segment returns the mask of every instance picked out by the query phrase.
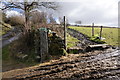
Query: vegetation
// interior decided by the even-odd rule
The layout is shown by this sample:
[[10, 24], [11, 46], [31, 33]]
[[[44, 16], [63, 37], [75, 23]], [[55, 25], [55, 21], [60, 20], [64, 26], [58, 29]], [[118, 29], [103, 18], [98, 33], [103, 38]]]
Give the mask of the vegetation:
[[95, 42], [99, 44], [103, 44], [106, 43], [103, 39], [102, 41], [98, 35], [96, 36], [92, 36], [90, 39], [90, 40]]
[[10, 56], [9, 58], [9, 45], [6, 45], [6, 46], [2, 48], [2, 60], [9, 60]]
[[14, 15], [16, 16], [11, 16], [7, 18], [6, 19], [4, 22], [10, 24], [12, 26], [18, 26], [16, 27], [21, 26], [25, 25], [24, 24], [24, 17], [22, 16]]
[[14, 1], [8, 2], [3, 2], [4, 7], [2, 7], [2, 10], [8, 10], [6, 9], [12, 10], [14, 7], [14, 9], [18, 9], [23, 13], [25, 18], [24, 17], [25, 21], [24, 28], [25, 30], [23, 31], [29, 31], [27, 30], [31, 29], [32, 26], [31, 25], [30, 27], [29, 20], [31, 16], [31, 12], [35, 10], [35, 9], [39, 9], [44, 8], [55, 10], [59, 7], [58, 6], [55, 2], [40, 2], [36, 0], [37, 1], [30, 1], [32, 2], [27, 1], [19, 2], [12, 2]]
[[[27, 65], [25, 66], [29, 65], [28, 66], [32, 65], [37, 64], [37, 62], [35, 58], [36, 54], [35, 56], [34, 50], [30, 50], [32, 51], [28, 53], [25, 53], [21, 52], [16, 48], [13, 46], [18, 45], [18, 41], [15, 41], [11, 43], [12, 44], [6, 45], [6, 46], [2, 48], [2, 61], [5, 62], [7, 63], [5, 64], [9, 63], [13, 63], [11, 64], [18, 63], [22, 63]], [[25, 57], [23, 56], [28, 55]], [[14, 47], [14, 48], [13, 49], [13, 47]], [[24, 58], [23, 59], [23, 57], [24, 57]]]
[[53, 35], [49, 37], [49, 41], [50, 39], [49, 44], [49, 54], [52, 55], [64, 55], [64, 49], [63, 51], [64, 45], [63, 41], [59, 36], [55, 35], [53, 37]]
[[[120, 32], [120, 28], [103, 28], [102, 35], [103, 39], [104, 38], [106, 39], [102, 41], [104, 41], [108, 44], [118, 46], [119, 44], [120, 35], [118, 35], [118, 32]], [[80, 32], [87, 35], [87, 36], [92, 37], [92, 31], [91, 33], [92, 29], [91, 27], [79, 27], [69, 26], [69, 28], [71, 28]], [[94, 33], [95, 35], [99, 35], [100, 31], [100, 29], [101, 28], [98, 27], [94, 28]]]
[[[48, 23], [45, 22], [47, 22], [46, 15], [47, 17], [46, 13], [43, 12], [39, 10], [38, 9], [45, 8], [55, 10], [57, 9], [57, 7], [56, 3], [52, 2], [41, 2], [39, 3], [38, 1], [34, 1], [28, 2], [29, 1], [19, 2], [18, 3], [14, 2], [10, 1], [12, 2], [3, 2], [4, 7], [0, 7], [2, 8], [3, 15], [2, 19], [3, 17], [3, 22], [5, 22], [11, 24], [13, 26], [19, 27], [19, 26], [21, 27], [16, 29], [18, 29], [22, 28], [23, 29], [23, 33], [20, 33], [23, 35], [16, 41], [12, 42], [12, 45], [4, 46], [6, 47], [2, 48], [3, 52], [2, 55], [3, 53], [3, 61], [8, 61], [9, 63], [9, 60], [14, 59], [13, 61], [20, 62], [27, 64], [32, 64], [38, 62], [37, 60], [36, 62], [36, 56], [37, 58], [38, 54], [35, 54], [35, 49], [34, 51], [35, 43], [34, 45], [35, 36], [34, 38], [35, 33], [34, 32], [36, 25], [40, 25], [38, 23], [40, 23], [45, 24], [40, 26], [45, 27], [47, 26], [44, 26]], [[15, 9], [19, 9], [19, 12], [20, 10], [22, 14], [21, 16], [17, 16], [13, 15], [8, 17], [6, 17], [6, 15], [4, 11], [5, 10], [13, 10], [13, 8]], [[1, 34], [3, 34], [2, 32], [1, 30]], [[6, 33], [5, 31], [4, 34]], [[37, 9], [37, 12], [36, 10]]]
[[68, 34], [67, 35], [67, 47], [69, 48], [75, 46], [76, 46], [76, 44], [79, 40], [73, 37]]
[[0, 36], [4, 35], [5, 34], [11, 29], [11, 25], [7, 24], [3, 22], [0, 23], [3, 25], [0, 25], [0, 28], [2, 28], [0, 31]]

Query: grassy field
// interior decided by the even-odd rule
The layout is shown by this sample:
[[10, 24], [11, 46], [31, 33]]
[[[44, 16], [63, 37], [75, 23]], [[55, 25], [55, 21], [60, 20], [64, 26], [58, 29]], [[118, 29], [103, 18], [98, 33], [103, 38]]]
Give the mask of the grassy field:
[[[106, 39], [104, 41], [108, 44], [118, 46], [119, 44], [120, 36], [118, 32], [120, 32], [120, 27], [119, 29], [117, 28], [103, 28], [102, 35], [103, 39], [104, 38]], [[71, 26], [67, 27], [78, 31], [82, 33], [88, 35], [86, 36], [92, 37], [92, 28], [90, 27], [78, 27]], [[94, 28], [94, 32], [95, 30], [94, 34], [95, 33], [94, 35], [99, 35], [100, 31], [100, 27], [96, 28]]]

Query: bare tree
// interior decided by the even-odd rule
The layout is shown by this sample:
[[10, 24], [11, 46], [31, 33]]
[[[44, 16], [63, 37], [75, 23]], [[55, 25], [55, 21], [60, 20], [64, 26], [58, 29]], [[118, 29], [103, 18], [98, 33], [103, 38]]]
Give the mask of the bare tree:
[[1, 3], [5, 5], [2, 7], [2, 10], [10, 9], [14, 9], [12, 8], [16, 9], [14, 8], [22, 10], [23, 14], [24, 12], [25, 20], [25, 30], [27, 30], [31, 28], [32, 27], [28, 26], [28, 19], [30, 15], [30, 11], [37, 8], [46, 8], [50, 9], [55, 10], [58, 8], [58, 4], [57, 6], [55, 2], [40, 2], [36, 1], [28, 2], [28, 0], [23, 1], [25, 2], [11, 2], [13, 1], [9, 2], [5, 2]]
[[56, 22], [51, 13], [49, 16], [49, 19], [51, 24], [56, 24]]
[[47, 24], [47, 13], [38, 11], [39, 10], [35, 10], [31, 12], [31, 16], [29, 18], [30, 21], [32, 26], [36, 27], [36, 28], [40, 27], [41, 24]]
[[66, 19], [66, 25], [67, 27], [70, 26], [69, 21], [70, 20]]
[[61, 17], [59, 17], [59, 21], [62, 26], [64, 23], [64, 19]]
[[[59, 17], [59, 21], [62, 26], [64, 23], [64, 19], [61, 17]], [[70, 25], [67, 17], [65, 20], [67, 26], [69, 26]]]

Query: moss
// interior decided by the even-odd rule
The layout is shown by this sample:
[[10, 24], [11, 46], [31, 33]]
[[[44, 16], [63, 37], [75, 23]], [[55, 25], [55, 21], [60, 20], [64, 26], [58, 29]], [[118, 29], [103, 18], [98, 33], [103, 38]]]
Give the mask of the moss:
[[62, 55], [63, 54], [61, 50], [64, 46], [63, 41], [60, 37], [56, 36], [52, 36], [50, 37], [49, 38], [49, 51], [50, 55]]
[[67, 52], [69, 52], [69, 54], [77, 54], [81, 51], [80, 50], [76, 49], [71, 49]]
[[96, 35], [96, 36], [91, 37], [90, 40], [99, 44], [103, 44], [107, 42], [104, 41], [99, 39], [99, 36]]

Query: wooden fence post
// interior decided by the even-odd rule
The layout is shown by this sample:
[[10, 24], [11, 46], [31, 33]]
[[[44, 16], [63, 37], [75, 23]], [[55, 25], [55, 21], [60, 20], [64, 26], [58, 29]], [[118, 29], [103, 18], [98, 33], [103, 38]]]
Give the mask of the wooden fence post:
[[94, 23], [92, 23], [92, 36], [94, 36]]
[[64, 15], [64, 43], [65, 47], [64, 45], [65, 50], [67, 50], [67, 47], [66, 36], [67, 38], [66, 34], [67, 30], [66, 29], [66, 19]]
[[102, 30], [103, 26], [101, 26], [100, 33], [100, 39], [101, 41], [102, 34]]

